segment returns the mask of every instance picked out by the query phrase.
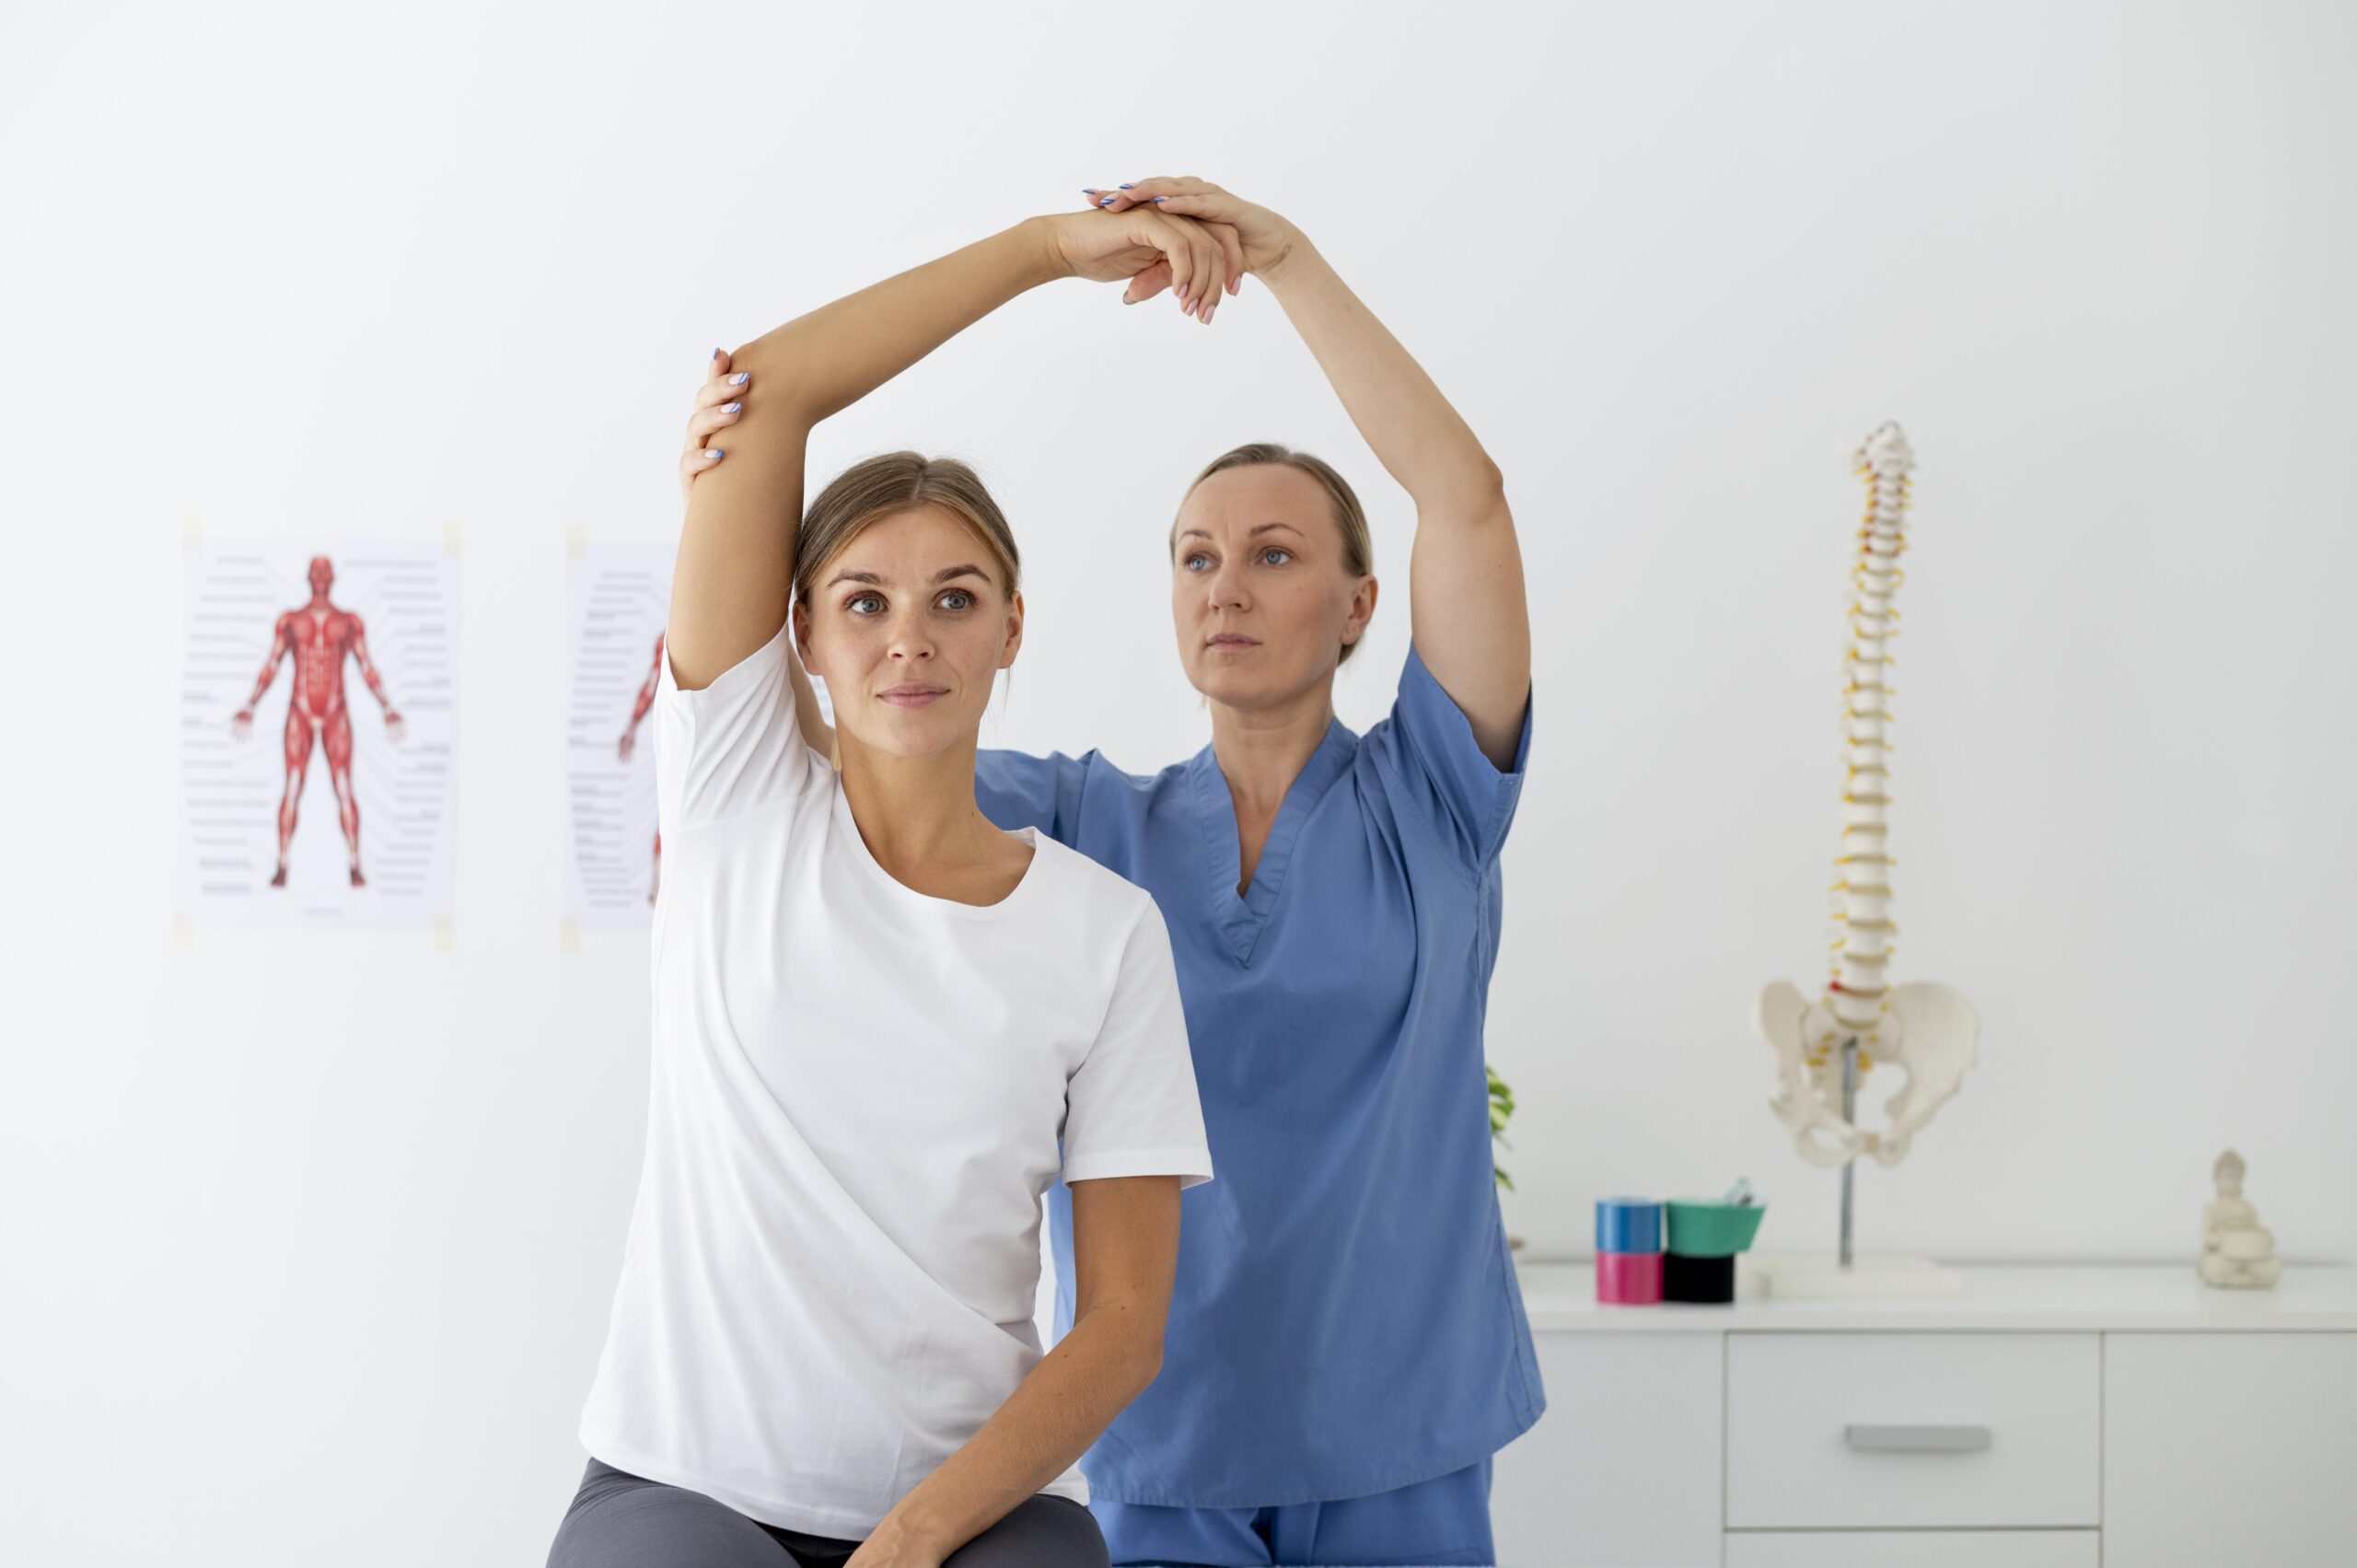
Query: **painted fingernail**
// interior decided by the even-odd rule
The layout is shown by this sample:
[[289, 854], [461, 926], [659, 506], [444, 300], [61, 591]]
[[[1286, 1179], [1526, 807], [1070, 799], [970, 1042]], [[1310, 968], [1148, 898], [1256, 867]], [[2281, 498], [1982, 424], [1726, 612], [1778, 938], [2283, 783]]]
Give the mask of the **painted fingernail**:
[[1123, 190], [1133, 189], [1132, 184], [1125, 182], [1119, 186], [1119, 189]]
[[1167, 197], [1158, 196], [1150, 200], [1157, 203], [1167, 201]]
[[742, 403], [733, 401], [723, 406], [721, 412], [731, 413], [741, 412]]
[[725, 450], [714, 448], [707, 448], [708, 459], [716, 460], [725, 456]]
[[749, 373], [739, 372], [729, 377], [730, 384], [741, 385], [749, 379]]
[[721, 356], [722, 350], [716, 346], [713, 353], [713, 359], [716, 361]]
[[1108, 196], [1097, 203], [1099, 207], [1109, 206], [1118, 198], [1114, 196]]
[[1084, 194], [1094, 196], [1097, 192], [1096, 188], [1082, 188]]

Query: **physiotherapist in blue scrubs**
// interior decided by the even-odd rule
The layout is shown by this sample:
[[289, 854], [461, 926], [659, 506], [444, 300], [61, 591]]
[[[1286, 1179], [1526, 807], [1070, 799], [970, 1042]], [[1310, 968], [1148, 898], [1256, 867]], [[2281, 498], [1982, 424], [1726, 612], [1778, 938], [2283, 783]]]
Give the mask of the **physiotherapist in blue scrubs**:
[[[1298, 229], [1275, 214], [1196, 179], [1153, 179], [1088, 196], [1113, 213], [1147, 202], [1202, 223], [1281, 303], [1370, 447], [1418, 509], [1410, 570], [1411, 644], [1390, 714], [1357, 735], [1334, 717], [1331, 687], [1377, 607], [1364, 516], [1349, 485], [1324, 461], [1272, 445], [1242, 446], [1209, 464], [1183, 497], [1170, 531], [1171, 608], [1179, 656], [1213, 720], [1210, 745], [1154, 774], [1129, 773], [1100, 756], [981, 751], [978, 802], [1000, 828], [1036, 827], [1149, 890], [1169, 929], [1216, 1179], [1182, 1193], [1180, 1251], [1159, 1377], [1116, 1418], [1081, 1462], [1113, 1563], [1492, 1564], [1491, 1456], [1537, 1422], [1546, 1400], [1496, 1196], [1482, 1028], [1502, 916], [1499, 857], [1520, 795], [1530, 737], [1530, 640], [1521, 557], [1499, 470], [1438, 389]], [[1071, 1193], [1060, 1181], [1049, 1193], [1059, 1339], [1074, 1312]], [[702, 438], [728, 424], [725, 372], [708, 384], [690, 429], [683, 477], [711, 466]], [[1175, 288], [1188, 315], [1208, 322], [1221, 299], [1194, 299], [1160, 262], [1130, 281], [1128, 302]]]

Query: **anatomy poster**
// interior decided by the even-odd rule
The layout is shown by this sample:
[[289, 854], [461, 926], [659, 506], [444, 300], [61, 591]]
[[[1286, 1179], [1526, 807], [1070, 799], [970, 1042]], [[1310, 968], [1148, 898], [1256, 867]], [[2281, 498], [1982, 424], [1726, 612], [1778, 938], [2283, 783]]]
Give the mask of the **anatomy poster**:
[[578, 928], [628, 929], [646, 926], [659, 880], [659, 850], [653, 772], [654, 733], [650, 716], [676, 546], [668, 543], [599, 543], [576, 537], [570, 551], [569, 693], [567, 714], [567, 822], [563, 915]]
[[192, 539], [185, 551], [182, 678], [179, 710], [181, 811], [179, 906], [188, 921], [296, 925], [425, 925], [450, 915], [453, 888], [458, 558], [444, 540], [405, 543]]

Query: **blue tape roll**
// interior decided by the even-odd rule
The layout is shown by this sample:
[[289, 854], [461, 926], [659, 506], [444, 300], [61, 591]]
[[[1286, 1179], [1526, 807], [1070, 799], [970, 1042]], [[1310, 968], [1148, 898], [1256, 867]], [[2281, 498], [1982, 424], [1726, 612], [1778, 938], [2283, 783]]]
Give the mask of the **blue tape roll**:
[[1596, 1251], [1621, 1253], [1655, 1253], [1663, 1250], [1663, 1205], [1659, 1201], [1634, 1197], [1602, 1198], [1596, 1202]]

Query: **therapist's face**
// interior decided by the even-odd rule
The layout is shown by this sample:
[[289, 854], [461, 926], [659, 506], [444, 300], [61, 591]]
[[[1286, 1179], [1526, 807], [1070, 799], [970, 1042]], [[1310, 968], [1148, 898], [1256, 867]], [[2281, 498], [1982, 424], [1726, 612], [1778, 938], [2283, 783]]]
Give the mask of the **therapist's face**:
[[1213, 700], [1244, 709], [1283, 703], [1332, 679], [1342, 645], [1360, 636], [1376, 603], [1376, 580], [1348, 572], [1341, 532], [1323, 488], [1308, 474], [1283, 465], [1256, 464], [1220, 470], [1198, 483], [1179, 510], [1173, 550], [1172, 611], [1179, 655], [1192, 685]]
[[1020, 644], [1022, 600], [1004, 592], [994, 554], [956, 513], [928, 505], [870, 524], [817, 572], [807, 604], [795, 606], [797, 648], [807, 668], [826, 680], [838, 732], [875, 749], [902, 758], [927, 757], [959, 745], [974, 746], [997, 669], [1011, 666]]

